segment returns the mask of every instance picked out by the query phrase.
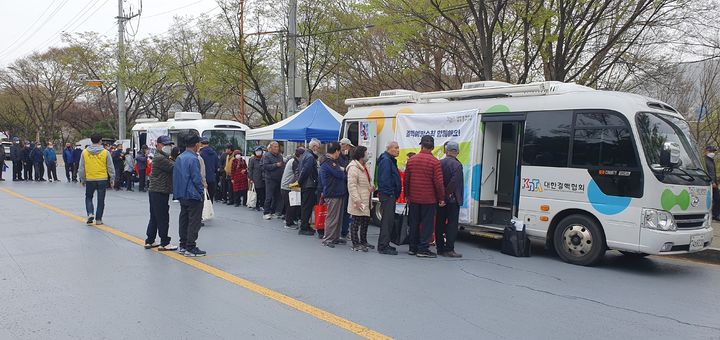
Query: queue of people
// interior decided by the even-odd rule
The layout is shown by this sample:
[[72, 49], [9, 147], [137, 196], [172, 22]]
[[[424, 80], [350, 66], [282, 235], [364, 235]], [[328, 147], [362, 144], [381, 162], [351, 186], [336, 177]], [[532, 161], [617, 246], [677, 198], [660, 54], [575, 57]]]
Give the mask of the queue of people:
[[[463, 203], [463, 166], [457, 159], [459, 148], [457, 143], [449, 142], [444, 146], [446, 157], [440, 161], [431, 154], [435, 146], [432, 136], [422, 136], [420, 152], [409, 159], [403, 177], [398, 169], [397, 160], [400, 150], [397, 142], [390, 142], [377, 160], [376, 183], [372, 179], [367, 166], [370, 157], [366, 146], [354, 146], [347, 138], [326, 144], [326, 153], [320, 156], [321, 142], [314, 139], [288, 157], [283, 157], [278, 142], [271, 142], [266, 149], [260, 146], [254, 148], [252, 156], [246, 161], [241, 151], [228, 144], [220, 155], [209, 144], [209, 140], [192, 134], [183, 137], [185, 148], [181, 153], [169, 136], [158, 137], [151, 165], [145, 146], [135, 154], [119, 145], [102, 145], [100, 135], [95, 134], [90, 138], [93, 144], [83, 150], [68, 143], [62, 153], [67, 182], [82, 182], [86, 190], [85, 197], [88, 224], [103, 224], [104, 201], [107, 189], [132, 191], [136, 176], [139, 180], [139, 191], [148, 191], [150, 212], [145, 249], [158, 247], [160, 251], [177, 251], [186, 256], [205, 256], [205, 252], [198, 248], [196, 242], [202, 222], [203, 203], [205, 199], [262, 211], [264, 220], [282, 219], [286, 228], [298, 230], [299, 235], [313, 236], [317, 232], [323, 246], [333, 248], [350, 243], [350, 250], [366, 252], [377, 247], [367, 241], [368, 226], [371, 221], [372, 197], [377, 195], [382, 213], [377, 249], [380, 254], [397, 255], [397, 249], [390, 245], [390, 234], [396, 222], [396, 202], [402, 195], [407, 201], [407, 216], [410, 229], [408, 254], [420, 257], [437, 257], [429, 248], [434, 236], [438, 254], [448, 257], [462, 257], [453, 249], [458, 229], [459, 210]], [[22, 146], [16, 137], [9, 156], [13, 162], [13, 180], [42, 180], [46, 168], [49, 181], [58, 181], [56, 172], [57, 158], [50, 142], [44, 150], [38, 145], [27, 144]], [[171, 196], [180, 203], [179, 230], [179, 246], [171, 245], [169, 235], [169, 202]], [[327, 206], [324, 228], [312, 229], [310, 221], [318, 204]], [[146, 180], [146, 171], [149, 178], [149, 187]], [[97, 193], [97, 205], [93, 202]]]

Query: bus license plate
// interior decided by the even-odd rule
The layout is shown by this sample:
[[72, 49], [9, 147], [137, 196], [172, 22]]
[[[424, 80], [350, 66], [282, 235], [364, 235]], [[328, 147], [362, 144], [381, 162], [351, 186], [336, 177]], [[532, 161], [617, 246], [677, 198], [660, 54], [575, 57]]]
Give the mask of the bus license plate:
[[691, 241], [689, 246], [689, 250], [690, 252], [697, 251], [701, 250], [704, 246], [704, 235], [697, 235], [691, 237]]

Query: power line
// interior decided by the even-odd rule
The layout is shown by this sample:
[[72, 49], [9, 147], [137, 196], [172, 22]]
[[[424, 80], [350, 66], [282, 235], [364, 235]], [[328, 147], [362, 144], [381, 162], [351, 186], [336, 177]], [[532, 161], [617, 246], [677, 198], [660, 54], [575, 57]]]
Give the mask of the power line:
[[[90, 0], [83, 8], [55, 33], [47, 39], [33, 48], [35, 50], [43, 46], [49, 45], [57, 41], [62, 35], [66, 30], [71, 31], [69, 28], [75, 24], [80, 20], [91, 10], [97, 5], [100, 0]], [[93, 13], [85, 18], [80, 24], [75, 26], [72, 30], [73, 30], [81, 25], [89, 19], [95, 13], [103, 6], [97, 7]]]
[[[17, 43], [28, 33], [53, 6], [57, 0], [53, 0], [53, 2], [47, 7], [45, 9], [39, 17], [14, 41], [8, 46], [7, 45], [6, 51], [10, 50], [13, 46]], [[4, 53], [0, 53], [1, 56]]]
[[[64, 5], [70, 0], [62, 0], [64, 1], [57, 6], [45, 19], [30, 35], [21, 41], [17, 48], [19, 48], [26, 44], [33, 37], [39, 32], [39, 30], [43, 28], [58, 11], [64, 7]], [[2, 56], [6, 56], [11, 50], [9, 49], [4, 53], [0, 54]]]
[[202, 2], [204, 2], [203, 0], [199, 0], [192, 3], [179, 7], [173, 9], [158, 13], [147, 16], [143, 16], [146, 18], [151, 18], [164, 15], [170, 13], [186, 8], [196, 5]]

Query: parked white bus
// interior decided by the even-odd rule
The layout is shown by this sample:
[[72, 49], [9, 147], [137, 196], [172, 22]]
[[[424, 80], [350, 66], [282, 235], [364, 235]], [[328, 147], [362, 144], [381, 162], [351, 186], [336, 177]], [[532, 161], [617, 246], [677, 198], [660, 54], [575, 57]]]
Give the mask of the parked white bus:
[[[460, 212], [464, 228], [472, 233], [500, 232], [513, 216], [525, 222], [529, 236], [544, 240], [547, 247], [555, 250], [564, 261], [588, 266], [599, 261], [608, 249], [618, 250], [629, 256], [643, 256], [647, 254], [675, 254], [700, 251], [710, 246], [713, 235], [709, 211], [711, 204], [711, 184], [685, 118], [672, 107], [660, 101], [634, 94], [595, 90], [574, 84], [551, 82], [517, 85], [494, 82], [464, 84], [461, 90], [422, 93], [401, 90], [383, 91], [379, 97], [349, 99], [345, 102], [350, 108], [343, 121], [342, 136], [350, 138], [357, 145], [367, 145], [375, 158], [384, 151], [386, 143], [392, 140], [402, 141], [398, 164], [402, 171], [407, 160], [407, 153], [420, 150], [415, 141], [423, 134], [436, 135], [436, 154], [441, 157], [442, 140], [455, 140], [461, 144], [461, 160], [464, 164], [466, 200]], [[470, 128], [457, 127], [471, 122]]]
[[161, 122], [156, 119], [138, 119], [132, 129], [132, 148], [136, 150], [142, 145], [146, 145], [148, 137], [148, 132], [165, 133], [169, 135], [175, 142], [178, 147], [184, 147], [183, 142], [178, 139], [178, 135], [184, 132], [193, 131], [203, 137], [207, 137], [211, 144], [218, 152], [222, 152], [227, 144], [232, 144], [234, 148], [241, 150], [244, 155], [247, 155], [247, 143], [245, 138], [245, 134], [249, 127], [236, 121], [209, 119], [202, 119], [201, 113], [189, 112], [179, 112], [175, 114], [175, 118], [164, 122]]

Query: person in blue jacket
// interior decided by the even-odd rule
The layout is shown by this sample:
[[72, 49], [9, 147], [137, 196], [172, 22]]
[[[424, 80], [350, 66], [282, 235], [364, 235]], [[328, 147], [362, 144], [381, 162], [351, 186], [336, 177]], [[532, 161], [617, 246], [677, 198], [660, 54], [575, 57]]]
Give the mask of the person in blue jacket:
[[386, 146], [386, 151], [378, 157], [377, 167], [378, 193], [382, 215], [380, 232], [377, 249], [379, 253], [387, 255], [397, 255], [397, 251], [394, 247], [390, 246], [390, 236], [391, 230], [395, 221], [395, 215], [396, 201], [402, 191], [402, 186], [396, 158], [400, 154], [399, 144], [395, 141], [391, 141]]
[[137, 170], [139, 182], [139, 192], [146, 192], [146, 182], [147, 160], [148, 162], [147, 153], [147, 146], [143, 145], [137, 155], [135, 159], [138, 170]]
[[43, 152], [43, 156], [45, 163], [46, 168], [47, 166], [48, 178], [49, 182], [54, 182], [52, 181], [58, 182], [57, 175], [57, 157], [52, 142], [48, 142], [47, 147]]
[[39, 142], [37, 142], [32, 148], [30, 152], [30, 159], [32, 163], [35, 170], [35, 181], [45, 181], [44, 176], [44, 164], [43, 166], [44, 158], [43, 151]]
[[204, 196], [204, 188], [199, 159], [198, 154], [200, 138], [197, 134], [191, 134], [184, 136], [186, 148], [184, 152], [177, 157], [173, 173], [173, 192], [174, 198], [180, 202], [181, 209], [179, 217], [179, 230], [180, 244], [178, 250], [179, 253], [188, 257], [206, 256], [206, 252], [201, 250], [197, 247], [196, 242], [202, 221], [202, 216]]
[[83, 150], [80, 145], [77, 145], [75, 149], [73, 150], [72, 151], [73, 159], [72, 178], [72, 182], [76, 183], [78, 181], [77, 178], [80, 161], [82, 154]]
[[66, 180], [71, 183], [71, 179], [74, 178], [74, 162], [72, 144], [67, 142], [63, 151], [62, 156], [64, 164], [65, 170]]
[[319, 174], [319, 179], [323, 189], [322, 193], [322, 197], [328, 207], [323, 240], [322, 244], [327, 247], [334, 248], [336, 244], [341, 244], [340, 237], [343, 213], [343, 201], [347, 193], [347, 186], [345, 170], [339, 164], [338, 159], [340, 156], [340, 143], [334, 142], [327, 145], [327, 154], [320, 167]]
[[215, 197], [217, 189], [217, 173], [219, 169], [219, 157], [217, 153], [212, 146], [209, 145], [209, 140], [206, 136], [201, 139], [201, 144], [200, 155], [204, 162], [205, 166], [206, 180], [208, 187], [208, 193], [211, 201], [214, 202]]

